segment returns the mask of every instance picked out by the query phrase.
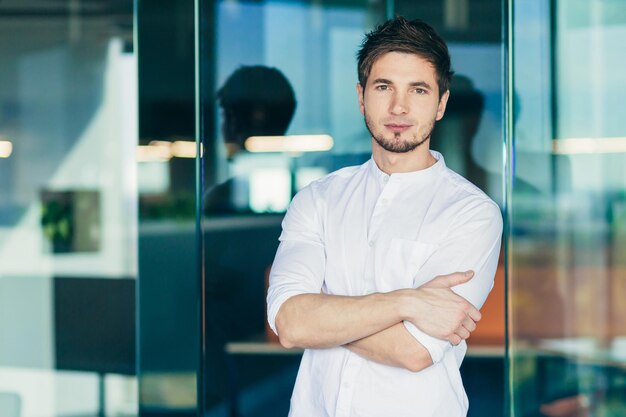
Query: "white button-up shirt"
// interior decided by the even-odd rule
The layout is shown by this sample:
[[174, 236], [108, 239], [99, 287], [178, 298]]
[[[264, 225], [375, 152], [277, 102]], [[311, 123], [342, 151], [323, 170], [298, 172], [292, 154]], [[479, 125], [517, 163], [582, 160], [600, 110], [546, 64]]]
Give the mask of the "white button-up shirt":
[[[437, 162], [429, 168], [415, 172], [387, 175], [379, 169], [373, 159], [360, 166], [341, 169], [311, 184], [295, 196], [285, 217], [278, 251], [272, 267], [268, 295], [268, 320], [274, 331], [276, 314], [284, 301], [297, 294], [314, 293], [355, 296], [420, 286], [439, 275], [472, 269], [476, 275], [468, 282], [453, 289], [480, 309], [491, 289], [498, 261], [502, 228], [502, 219], [499, 207], [475, 186], [446, 167], [443, 157], [438, 153], [431, 151]], [[290, 416], [295, 417], [416, 417], [451, 417], [467, 415], [468, 402], [458, 370], [466, 351], [465, 341], [457, 346], [427, 335], [407, 321], [405, 328], [430, 352], [434, 365], [416, 373], [367, 360], [343, 347], [305, 350], [291, 400]]]

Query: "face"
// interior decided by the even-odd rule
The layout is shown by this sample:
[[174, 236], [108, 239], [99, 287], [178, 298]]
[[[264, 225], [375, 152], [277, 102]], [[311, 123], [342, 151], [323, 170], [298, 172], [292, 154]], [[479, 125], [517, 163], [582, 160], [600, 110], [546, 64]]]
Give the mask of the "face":
[[443, 117], [449, 93], [445, 91], [440, 100], [435, 69], [431, 63], [414, 54], [391, 52], [383, 55], [374, 62], [364, 90], [361, 86], [357, 85], [360, 109], [365, 118], [366, 125], [376, 143], [385, 150], [394, 153], [404, 153], [412, 151], [424, 143], [426, 150], [435, 122]]

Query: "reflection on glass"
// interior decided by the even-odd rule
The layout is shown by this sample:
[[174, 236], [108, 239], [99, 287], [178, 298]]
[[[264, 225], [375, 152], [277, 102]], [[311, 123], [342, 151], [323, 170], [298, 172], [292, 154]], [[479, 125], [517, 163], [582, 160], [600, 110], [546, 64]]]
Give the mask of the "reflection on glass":
[[626, 293], [624, 216], [626, 204], [625, 170], [626, 150], [622, 144], [626, 129], [619, 93], [626, 85], [622, 69], [626, 55], [626, 4], [618, 1], [560, 0], [535, 2], [514, 1], [514, 48], [514, 173], [510, 198], [511, 230], [509, 253], [510, 312], [509, 331], [512, 387], [511, 410], [514, 416], [620, 416], [626, 414], [624, 341], [626, 332], [623, 297]]
[[[386, 19], [386, 12], [394, 9], [410, 18], [439, 19], [445, 7], [445, 24], [455, 69], [460, 75], [455, 81], [450, 113], [437, 128], [436, 149], [442, 150], [454, 169], [484, 189], [495, 201], [502, 201], [502, 113], [500, 1], [488, 2], [490, 25], [468, 26], [467, 21], [485, 8], [468, 8], [467, 2], [450, 2], [434, 7], [411, 1], [313, 2], [287, 2], [281, 0], [256, 2], [218, 1], [215, 5], [215, 39], [215, 61], [206, 65], [215, 69], [214, 89], [200, 92], [204, 103], [212, 103], [216, 129], [203, 134], [203, 145], [208, 151], [204, 158], [204, 216], [202, 221], [206, 298], [205, 411], [208, 416], [229, 412], [249, 416], [286, 415], [301, 352], [282, 350], [265, 323], [266, 282], [278, 242], [282, 215], [295, 192], [329, 172], [365, 162], [371, 156], [370, 138], [357, 105], [355, 55], [364, 33]], [[485, 379], [476, 379], [475, 388], [489, 380], [502, 384], [504, 276], [502, 266], [486, 314], [490, 319], [477, 333], [475, 345], [496, 353], [476, 363]], [[280, 73], [290, 88], [274, 87], [278, 91], [292, 91], [296, 106], [290, 121], [270, 133], [261, 123], [266, 119], [264, 107], [281, 106], [275, 96], [262, 98], [263, 85], [246, 86], [255, 76], [238, 80], [237, 74], [256, 68]], [[492, 410], [501, 411], [501, 396], [492, 401], [475, 401], [478, 415], [493, 415]], [[234, 87], [243, 103], [230, 108], [223, 95]], [[210, 33], [200, 33], [200, 43], [213, 39]], [[244, 107], [243, 116], [237, 117], [238, 107]], [[470, 388], [468, 394], [486, 395]], [[204, 113], [205, 122], [213, 116]]]
[[195, 21], [194, 2], [137, 1], [138, 80], [139, 106], [139, 141], [137, 150], [139, 213], [138, 237], [139, 255], [138, 318], [138, 372], [139, 410], [141, 416], [196, 416], [198, 407], [197, 379], [201, 346], [200, 341], [200, 294], [196, 218], [196, 187], [195, 92], [194, 79], [195, 61], [194, 25]]
[[94, 3], [83, 1], [44, 4], [35, 1], [0, 2], [0, 222], [0, 416], [14, 417], [86, 415], [133, 415], [137, 413], [135, 339], [135, 286], [137, 274], [135, 152], [137, 137], [136, 57], [132, 40], [133, 24], [132, 1]]
[[[345, 51], [355, 51], [365, 30], [374, 22], [384, 20], [384, 1], [376, 9], [366, 2], [289, 2], [279, 1], [245, 2], [218, 1], [216, 5], [215, 91], [201, 91], [207, 101], [214, 103], [218, 129], [214, 132], [205, 132], [203, 146], [218, 153], [217, 161], [205, 156], [204, 167], [206, 178], [216, 179], [205, 183], [203, 230], [206, 297], [205, 414], [209, 416], [226, 414], [251, 416], [286, 415], [301, 352], [285, 350], [277, 344], [265, 323], [265, 297], [268, 274], [277, 248], [282, 218], [294, 194], [312, 181], [335, 169], [367, 160], [369, 156], [369, 140], [355, 98], [356, 75], [353, 55]], [[201, 42], [209, 38], [201, 33]]]
[[275, 68], [257, 65], [255, 66], [242, 66], [232, 73], [217, 93], [222, 117], [222, 134], [227, 155], [237, 173], [226, 181], [209, 188], [204, 197], [204, 211], [208, 214], [233, 214], [251, 212], [284, 212], [290, 199], [290, 179], [288, 171], [281, 166], [258, 169], [256, 164], [244, 164], [251, 159], [246, 157], [244, 163], [237, 157], [246, 151], [261, 138], [283, 137], [291, 122], [297, 103], [292, 86], [282, 72]]

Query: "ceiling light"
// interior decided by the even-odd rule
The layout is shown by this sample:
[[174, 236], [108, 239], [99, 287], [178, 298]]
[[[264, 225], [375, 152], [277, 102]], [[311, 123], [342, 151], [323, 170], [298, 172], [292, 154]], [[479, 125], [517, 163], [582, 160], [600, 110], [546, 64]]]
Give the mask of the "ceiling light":
[[176, 141], [171, 144], [171, 154], [173, 157], [186, 158], [195, 158], [197, 154], [196, 141]]
[[626, 137], [610, 137], [608, 138], [578, 138], [558, 139], [552, 140], [553, 153], [562, 155], [573, 154], [590, 154], [613, 153], [626, 153]]
[[13, 146], [11, 142], [5, 140], [1, 140], [0, 143], [0, 158], [7, 158], [11, 155], [13, 150]]
[[288, 153], [317, 152], [328, 151], [335, 145], [332, 137], [328, 135], [292, 135], [290, 136], [253, 136], [246, 139], [244, 146], [247, 151], [256, 153], [267, 152], [284, 152]]
[[152, 141], [149, 145], [145, 146], [137, 146], [137, 160], [140, 162], [160, 162], [169, 161], [172, 157], [170, 148], [171, 144], [170, 142], [158, 141]]

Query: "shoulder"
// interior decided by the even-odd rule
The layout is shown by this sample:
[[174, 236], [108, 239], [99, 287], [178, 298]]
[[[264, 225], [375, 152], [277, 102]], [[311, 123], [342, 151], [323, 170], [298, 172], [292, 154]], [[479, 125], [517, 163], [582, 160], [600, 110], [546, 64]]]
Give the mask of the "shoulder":
[[368, 162], [361, 165], [345, 167], [330, 173], [312, 182], [301, 190], [298, 194], [303, 193], [307, 193], [318, 199], [331, 198], [336, 193], [340, 193], [356, 179], [360, 178], [367, 173]]
[[233, 185], [234, 181], [232, 178], [224, 182], [214, 185], [206, 191], [203, 197], [204, 213], [207, 214], [228, 214], [236, 211], [233, 201]]
[[328, 201], [333, 201], [337, 195], [340, 195], [353, 180], [363, 175], [366, 171], [367, 167], [367, 163], [362, 165], [346, 167], [328, 174], [312, 182], [308, 185], [300, 190], [294, 197], [289, 207], [288, 212], [307, 210], [308, 211], [312, 210], [318, 213], [322, 213]]
[[479, 188], [465, 178], [448, 168], [444, 168], [441, 177], [441, 186], [440, 190], [443, 193], [448, 205], [451, 210], [456, 223], [463, 223], [475, 221], [485, 221], [493, 225], [494, 228], [500, 231], [502, 230], [502, 215], [500, 207], [486, 194]]

